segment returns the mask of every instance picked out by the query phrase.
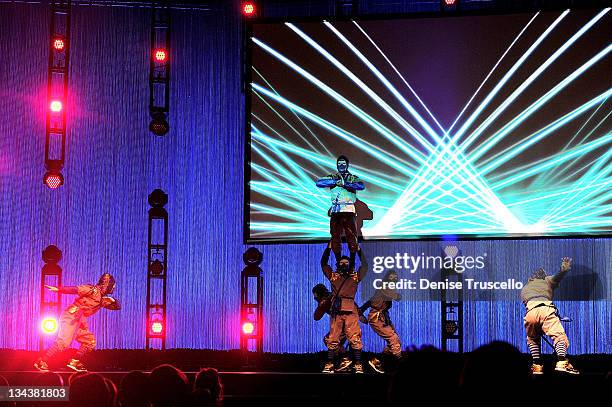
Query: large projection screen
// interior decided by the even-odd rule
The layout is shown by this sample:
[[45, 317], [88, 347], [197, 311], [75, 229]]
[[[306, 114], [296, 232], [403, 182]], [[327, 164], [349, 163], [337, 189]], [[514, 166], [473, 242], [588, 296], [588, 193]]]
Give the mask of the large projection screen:
[[249, 43], [250, 83], [247, 99], [246, 239], [250, 241], [309, 241], [330, 239], [329, 211], [335, 190], [316, 186], [317, 179], [336, 172], [336, 157], [342, 154], [349, 158], [349, 171], [363, 180], [366, 189], [357, 192], [357, 222], [364, 239], [474, 238], [596, 236], [612, 234], [611, 123], [611, 13], [608, 9], [551, 11], [514, 14], [343, 21], [254, 23]]

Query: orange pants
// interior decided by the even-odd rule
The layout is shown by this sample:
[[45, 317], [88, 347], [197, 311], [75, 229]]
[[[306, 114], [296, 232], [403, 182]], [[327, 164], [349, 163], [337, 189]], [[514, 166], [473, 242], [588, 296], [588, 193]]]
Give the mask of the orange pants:
[[356, 310], [353, 312], [349, 312], [341, 313], [330, 317], [330, 330], [328, 336], [327, 345], [329, 350], [337, 350], [339, 347], [341, 337], [345, 335], [352, 350], [362, 350], [361, 329], [359, 323], [359, 317]]
[[527, 334], [527, 344], [538, 344], [539, 346], [542, 335], [547, 335], [552, 339], [555, 345], [559, 342], [564, 342], [567, 348], [569, 348], [569, 341], [562, 324], [557, 314], [556, 307], [544, 305], [546, 306], [542, 306], [536, 307], [527, 312], [524, 318], [524, 323]]

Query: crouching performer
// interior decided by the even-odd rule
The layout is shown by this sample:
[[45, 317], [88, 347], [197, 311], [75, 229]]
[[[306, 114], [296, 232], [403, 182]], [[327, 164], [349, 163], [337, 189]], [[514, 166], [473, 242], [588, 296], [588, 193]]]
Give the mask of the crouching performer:
[[540, 357], [542, 335], [548, 335], [553, 341], [558, 360], [555, 367], [555, 371], [573, 374], [579, 373], [569, 362], [566, 355], [569, 345], [569, 341], [559, 317], [557, 308], [552, 302], [553, 290], [557, 288], [563, 277], [570, 271], [572, 259], [564, 256], [561, 263], [560, 271], [553, 276], [547, 276], [544, 269], [540, 268], [529, 279], [521, 291], [521, 299], [526, 308], [526, 313], [524, 320], [527, 336], [527, 342], [532, 358], [532, 374], [543, 374], [543, 367]]
[[358, 309], [355, 303], [355, 297], [358, 286], [366, 274], [368, 266], [362, 250], [358, 248], [360, 263], [358, 271], [350, 268], [350, 259], [344, 255], [339, 259], [337, 270], [333, 271], [328, 264], [331, 250], [331, 241], [321, 257], [321, 265], [323, 272], [331, 283], [333, 294], [331, 299], [330, 326], [327, 343], [328, 351], [328, 360], [323, 370], [324, 373], [333, 373], [335, 356], [340, 344], [341, 337], [345, 335], [352, 350], [354, 362], [354, 373], [363, 373], [363, 366], [361, 360], [362, 343]]
[[[389, 311], [392, 306], [392, 301], [399, 301], [401, 296], [396, 289], [383, 288], [377, 289], [372, 298], [360, 307], [360, 314], [371, 308], [367, 318], [367, 322], [375, 333], [386, 341], [387, 344], [382, 354], [391, 355], [396, 363], [401, 357], [401, 343], [398, 335], [390, 318]], [[385, 373], [382, 361], [374, 356], [369, 362], [370, 366], [378, 373]], [[393, 270], [389, 270], [383, 278], [383, 282], [392, 283], [398, 281], [398, 274]]]
[[56, 340], [50, 348], [34, 363], [34, 367], [41, 371], [49, 371], [48, 362], [53, 356], [69, 347], [75, 339], [80, 345], [73, 359], [67, 364], [68, 368], [77, 371], [86, 371], [85, 367], [81, 361], [82, 357], [94, 349], [96, 342], [94, 335], [88, 328], [87, 319], [102, 308], [118, 311], [121, 307], [117, 300], [109, 296], [115, 288], [115, 281], [112, 275], [105, 273], [100, 278], [96, 285], [81, 285], [74, 287], [56, 287], [45, 285], [47, 289], [64, 294], [73, 294], [78, 296], [74, 302], [64, 310], [60, 317], [58, 335]]

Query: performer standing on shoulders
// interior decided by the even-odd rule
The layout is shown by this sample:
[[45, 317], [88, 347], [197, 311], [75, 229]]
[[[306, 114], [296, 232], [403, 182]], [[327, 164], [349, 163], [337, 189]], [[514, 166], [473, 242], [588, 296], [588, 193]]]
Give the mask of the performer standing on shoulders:
[[67, 365], [68, 368], [77, 371], [86, 371], [85, 367], [80, 361], [83, 356], [94, 349], [96, 342], [94, 335], [89, 329], [87, 323], [87, 317], [91, 316], [102, 308], [117, 310], [121, 309], [119, 301], [107, 295], [112, 293], [115, 287], [115, 281], [112, 275], [104, 272], [96, 285], [81, 285], [74, 287], [56, 287], [45, 285], [47, 289], [64, 294], [75, 294], [79, 297], [60, 315], [60, 325], [57, 338], [53, 345], [34, 363], [34, 367], [41, 371], [50, 371], [47, 362], [55, 355], [69, 347], [74, 339], [81, 345], [74, 357]]
[[337, 264], [340, 260], [341, 254], [341, 236], [344, 231], [349, 248], [350, 254], [350, 268], [354, 268], [355, 260], [355, 256], [358, 246], [355, 203], [357, 199], [356, 191], [365, 189], [363, 181], [357, 176], [352, 174], [348, 171], [349, 165], [349, 161], [346, 156], [340, 155], [337, 159], [337, 173], [331, 174], [317, 180], [316, 185], [320, 188], [329, 188], [331, 192], [331, 201], [332, 205], [329, 211], [330, 219], [331, 248], [334, 253]]
[[[383, 353], [392, 355], [398, 362], [401, 357], [401, 342], [392, 322], [389, 314], [389, 310], [392, 306], [392, 301], [399, 301], [401, 296], [396, 289], [391, 289], [386, 288], [377, 290], [370, 300], [360, 307], [360, 313], [364, 313], [366, 309], [371, 308], [367, 320], [368, 323], [375, 333], [385, 340], [387, 343]], [[369, 362], [370, 366], [378, 373], [384, 373], [382, 361], [377, 358], [372, 358]], [[398, 274], [393, 270], [389, 270], [383, 278], [383, 282], [398, 282]]]
[[341, 257], [335, 272], [328, 264], [331, 247], [331, 241], [321, 257], [321, 266], [324, 274], [331, 283], [333, 294], [331, 301], [330, 326], [328, 341], [328, 360], [323, 370], [324, 373], [334, 373], [334, 359], [340, 343], [340, 339], [342, 335], [346, 336], [353, 352], [355, 373], [363, 373], [361, 358], [362, 345], [358, 309], [355, 303], [355, 296], [359, 283], [367, 273], [368, 265], [362, 250], [358, 246], [358, 252], [360, 260], [360, 266], [357, 272], [350, 268], [349, 259], [345, 256]]
[[553, 276], [547, 276], [544, 269], [540, 268], [529, 279], [521, 291], [521, 299], [526, 307], [526, 314], [524, 318], [524, 323], [527, 334], [527, 342], [532, 358], [532, 374], [543, 374], [543, 367], [540, 359], [541, 335], [548, 335], [553, 341], [558, 360], [555, 367], [555, 371], [573, 374], [580, 373], [569, 362], [566, 355], [569, 345], [569, 341], [560, 320], [556, 306], [552, 302], [553, 290], [557, 288], [564, 276], [570, 271], [572, 259], [564, 256], [559, 272]]

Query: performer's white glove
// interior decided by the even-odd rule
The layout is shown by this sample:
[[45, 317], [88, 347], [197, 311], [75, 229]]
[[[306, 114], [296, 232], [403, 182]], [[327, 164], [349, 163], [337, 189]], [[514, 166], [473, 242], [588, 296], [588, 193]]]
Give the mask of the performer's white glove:
[[572, 259], [568, 257], [564, 257], [563, 259], [562, 257], [561, 270], [561, 271], [565, 271], [563, 272], [570, 270], [572, 261]]

